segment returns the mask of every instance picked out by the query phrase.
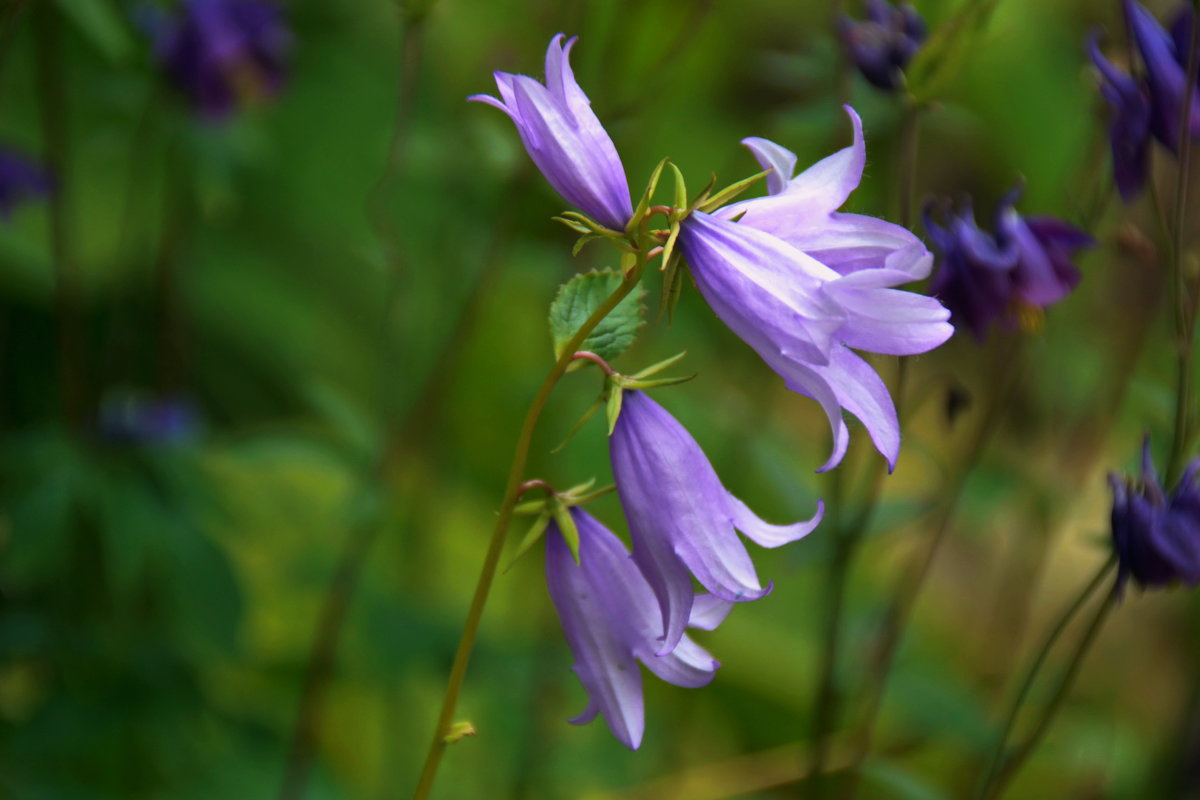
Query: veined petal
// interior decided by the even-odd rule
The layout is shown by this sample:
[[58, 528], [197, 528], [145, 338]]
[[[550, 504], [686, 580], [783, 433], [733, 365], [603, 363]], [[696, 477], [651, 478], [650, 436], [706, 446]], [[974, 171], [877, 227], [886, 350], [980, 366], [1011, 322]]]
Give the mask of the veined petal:
[[784, 379], [786, 385], [790, 390], [808, 397], [818, 402], [825, 413], [830, 424], [833, 440], [831, 453], [826, 462], [815, 471], [824, 472], [837, 466], [843, 458], [848, 446], [849, 433], [842, 416], [842, 410], [836, 393], [825, 378], [817, 371], [819, 366], [784, 354], [766, 354], [759, 352], [765, 362]]
[[916, 293], [889, 288], [859, 287], [852, 282], [856, 277], [873, 278], [872, 272], [860, 272], [826, 285], [825, 289], [848, 313], [847, 321], [837, 334], [846, 346], [876, 353], [894, 355], [910, 355], [927, 352], [942, 344], [953, 335], [954, 328], [948, 321], [950, 313], [937, 299]]
[[674, 685], [689, 688], [696, 688], [704, 686], [711, 682], [717, 669], [720, 665], [708, 652], [685, 635], [671, 653], [664, 655], [644, 654], [641, 658], [642, 663], [659, 678]]
[[823, 501], [818, 501], [817, 511], [811, 519], [788, 525], [776, 525], [765, 522], [732, 493], [727, 494], [735, 527], [760, 546], [774, 548], [800, 539], [812, 532], [823, 518], [824, 508]]
[[906, 228], [884, 220], [862, 215], [835, 213], [814, 225], [801, 227], [797, 220], [780, 219], [773, 226], [773, 234], [842, 275], [881, 268], [895, 269], [907, 273], [909, 281], [922, 279], [928, 275], [933, 259], [919, 238]]
[[835, 350], [829, 366], [815, 368], [836, 394], [838, 403], [862, 422], [879, 452], [886, 458], [890, 468], [894, 468], [900, 450], [900, 429], [894, 405], [884, 382], [868, 363], [845, 347]]
[[793, 152], [776, 143], [761, 137], [747, 137], [740, 142], [749, 149], [762, 168], [771, 171], [766, 177], [769, 194], [774, 195], [783, 192], [794, 173], [797, 157]]

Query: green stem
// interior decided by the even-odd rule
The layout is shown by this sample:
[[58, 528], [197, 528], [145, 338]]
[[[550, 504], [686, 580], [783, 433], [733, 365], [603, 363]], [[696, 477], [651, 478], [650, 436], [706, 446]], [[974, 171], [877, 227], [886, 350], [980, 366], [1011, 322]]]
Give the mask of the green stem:
[[536, 425], [552, 391], [589, 334], [638, 284], [646, 263], [646, 247], [644, 241], [638, 251], [638, 262], [625, 277], [621, 284], [588, 319], [564, 346], [562, 352], [537, 392], [527, 413], [519, 434], [504, 494], [451, 670], [437, 723], [413, 800], [425, 800], [429, 795], [443, 754], [447, 745], [444, 738], [452, 723], [459, 695], [482, 616], [498, 566], [505, 538], [517, 499]]
[[1031, 693], [1032, 688], [1053, 647], [1075, 617], [1095, 592], [1108, 578], [1117, 561], [1110, 558], [1101, 567], [1079, 595], [1067, 608], [1051, 631], [1032, 661], [1008, 714], [984, 780], [977, 795], [980, 800], [994, 800], [1000, 797], [1008, 784], [1043, 738], [1075, 679], [1086, 655], [1118, 597], [1115, 585], [1105, 598], [1081, 639], [1051, 699], [1037, 724], [1022, 744], [1007, 753], [1006, 746], [1015, 728], [1021, 709]]
[[1172, 281], [1175, 297], [1174, 307], [1177, 342], [1177, 380], [1173, 439], [1165, 473], [1166, 487], [1173, 486], [1179, 476], [1190, 440], [1190, 429], [1192, 422], [1191, 398], [1196, 305], [1191, 298], [1184, 270], [1185, 229], [1188, 181], [1192, 146], [1190, 124], [1197, 81], [1198, 51], [1200, 47], [1200, 9], [1194, 9], [1191, 26], [1186, 85], [1178, 135], [1179, 147], [1179, 166], [1176, 183], [1172, 248]]
[[979, 789], [978, 798], [987, 798], [1006, 767], [1004, 752], [1016, 726], [1016, 722], [1037, 678], [1056, 643], [1071, 622], [1109, 575], [1116, 563], [1109, 558], [1071, 603], [1057, 621], [1026, 671], [1025, 676], [1004, 721], [1004, 726], [996, 741], [996, 746], [984, 775], [984, 779]]

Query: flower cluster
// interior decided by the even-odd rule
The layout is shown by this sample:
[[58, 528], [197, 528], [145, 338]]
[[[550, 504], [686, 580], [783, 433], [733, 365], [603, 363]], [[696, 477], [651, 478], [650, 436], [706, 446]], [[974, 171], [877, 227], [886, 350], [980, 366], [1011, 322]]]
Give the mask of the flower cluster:
[[8, 147], [0, 147], [0, 219], [8, 219], [18, 205], [29, 200], [49, 195], [53, 188], [53, 182], [48, 172], [24, 155]]
[[1083, 231], [1056, 218], [1022, 216], [1013, 208], [1020, 191], [1013, 191], [1002, 200], [997, 210], [994, 234], [981, 230], [976, 223], [971, 205], [967, 204], [959, 213], [950, 215], [943, 226], [936, 223], [926, 208], [925, 226], [933, 245], [942, 255], [929, 292], [949, 306], [954, 324], [968, 328], [982, 341], [990, 325], [998, 319], [1011, 326], [1030, 310], [1041, 310], [1062, 300], [1080, 282], [1081, 274], [1070, 260], [1079, 249], [1094, 245], [1095, 241]]
[[1143, 446], [1142, 473], [1139, 480], [1110, 474], [1110, 483], [1114, 497], [1111, 516], [1112, 540], [1119, 567], [1118, 586], [1123, 586], [1131, 576], [1142, 588], [1160, 587], [1181, 581], [1190, 585], [1200, 584], [1200, 459], [1193, 460], [1169, 496], [1160, 482], [1153, 464], [1148, 437]]
[[925, 22], [912, 5], [905, 3], [897, 7], [884, 0], [866, 0], [866, 19], [859, 21], [844, 16], [839, 22], [839, 32], [849, 56], [867, 81], [879, 88], [888, 91], [898, 91], [903, 86], [903, 71], [919, 49], [926, 37]]
[[277, 94], [283, 86], [285, 60], [291, 37], [278, 6], [267, 0], [183, 0], [181, 15], [168, 18], [149, 11], [143, 22], [153, 41], [156, 58], [199, 115], [212, 120], [224, 120], [240, 105]]
[[[840, 462], [850, 438], [842, 410], [857, 416], [891, 466], [899, 455], [900, 433], [894, 406], [884, 382], [855, 350], [906, 356], [934, 349], [953, 334], [948, 310], [933, 298], [895, 288], [928, 275], [933, 257], [910, 231], [880, 219], [837, 212], [861, 180], [866, 157], [861, 119], [847, 107], [854, 130], [853, 144], [795, 175], [796, 155], [776, 143], [754, 137], [743, 142], [767, 172], [767, 196], [722, 206], [721, 199], [668, 210], [672, 228], [665, 250], [676, 244], [707, 304], [796, 392], [818, 400], [835, 434], [833, 451], [822, 470]], [[766, 523], [726, 490], [698, 444], [674, 418], [637, 388], [625, 384], [611, 424], [610, 453], [615, 481], [633, 542], [632, 556], [609, 531], [581, 511], [572, 508], [570, 537], [555, 524], [548, 527], [546, 568], [550, 591], [575, 656], [577, 672], [592, 701], [579, 722], [603, 714], [615, 736], [631, 748], [640, 742], [643, 723], [639, 661], [664, 680], [684, 686], [706, 685], [718, 665], [684, 634], [687, 627], [713, 628], [735, 603], [759, 600], [772, 590], [761, 582], [738, 531], [763, 547], [777, 547], [804, 537], [821, 522], [822, 504], [811, 519], [784, 526]], [[574, 78], [568, 59], [575, 40], [556, 36], [548, 48], [545, 84], [526, 76], [496, 73], [500, 97], [472, 96], [504, 111], [513, 121], [531, 158], [557, 192], [595, 221], [584, 230], [624, 236], [651, 212], [646, 199], [634, 210], [620, 157]], [[696, 596], [693, 580], [708, 592]], [[570, 550], [578, 541], [578, 564]]]
[[[1121, 196], [1128, 202], [1140, 192], [1146, 182], [1150, 139], [1154, 138], [1171, 151], [1178, 152], [1186, 98], [1187, 77], [1186, 71], [1193, 11], [1190, 3], [1181, 3], [1169, 30], [1165, 30], [1148, 10], [1135, 0], [1124, 0], [1125, 22], [1145, 71], [1139, 75], [1123, 71], [1103, 56], [1094, 38], [1090, 46], [1093, 61], [1100, 72], [1101, 91], [1111, 108], [1110, 136], [1115, 180]], [[1187, 128], [1192, 137], [1200, 135], [1200, 99], [1193, 92]]]

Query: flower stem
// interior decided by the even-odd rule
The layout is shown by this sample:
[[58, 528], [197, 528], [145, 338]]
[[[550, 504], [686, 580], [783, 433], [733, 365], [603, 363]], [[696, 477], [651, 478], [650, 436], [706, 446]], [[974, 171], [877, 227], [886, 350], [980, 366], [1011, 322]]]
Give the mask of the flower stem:
[[562, 353], [539, 388], [526, 415], [519, 434], [504, 494], [452, 666], [437, 724], [414, 796], [414, 800], [425, 800], [429, 795], [443, 754], [447, 746], [444, 737], [453, 720], [458, 698], [483, 613], [498, 566], [505, 538], [517, 499], [535, 428], [551, 393], [589, 334], [638, 284], [646, 264], [646, 244], [643, 240], [636, 264], [620, 285], [588, 319], [564, 346]]
[[1105, 598], [1081, 639], [1052, 698], [1034, 729], [1020, 746], [1007, 753], [1006, 746], [1015, 728], [1021, 709], [1027, 700], [1034, 684], [1053, 647], [1074, 618], [1100, 586], [1106, 581], [1115, 565], [1115, 559], [1109, 558], [1079, 595], [1069, 605], [1052, 629], [1033, 660], [1014, 699], [979, 791], [976, 796], [980, 800], [994, 800], [1000, 796], [1009, 782], [1040, 742], [1061, 705], [1078, 672], [1084, 658], [1117, 598], [1116, 586]]
[[1191, 118], [1197, 83], [1198, 51], [1200, 47], [1200, 9], [1192, 9], [1185, 89], [1178, 136], [1179, 148], [1179, 161], [1175, 195], [1172, 247], [1172, 283], [1175, 296], [1174, 310], [1177, 341], [1177, 380], [1175, 404], [1174, 434], [1165, 472], [1166, 486], [1172, 486], [1179, 476], [1190, 440], [1193, 410], [1191, 400], [1193, 361], [1197, 300], [1192, 298], [1184, 270], [1185, 231], [1186, 211], [1192, 145]]
[[80, 429], [86, 413], [85, 365], [77, 274], [68, 239], [68, 194], [66, 122], [66, 94], [63, 80], [61, 46], [61, 20], [56, 9], [49, 3], [39, 3], [33, 10], [37, 83], [41, 106], [41, 124], [47, 163], [53, 175], [55, 186], [49, 198], [50, 228], [50, 247], [55, 269], [60, 379], [64, 396], [64, 412], [67, 423], [72, 429]]

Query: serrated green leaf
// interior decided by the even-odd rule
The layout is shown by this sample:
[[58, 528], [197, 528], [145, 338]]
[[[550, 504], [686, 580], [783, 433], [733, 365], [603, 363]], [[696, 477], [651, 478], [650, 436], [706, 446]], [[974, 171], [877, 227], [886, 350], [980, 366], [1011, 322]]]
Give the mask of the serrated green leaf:
[[[549, 323], [555, 356], [560, 358], [567, 343], [590, 317], [621, 285], [623, 277], [613, 270], [602, 270], [577, 275], [561, 286], [550, 308]], [[584, 339], [579, 349], [593, 352], [606, 361], [616, 358], [632, 344], [640, 327], [644, 324], [644, 307], [642, 300], [646, 290], [638, 286]]]
[[56, 0], [56, 5], [86, 39], [111, 62], [121, 62], [128, 58], [133, 48], [133, 42], [121, 15], [113, 3], [108, 0]]
[[623, 391], [619, 386], [615, 385], [611, 387], [606, 406], [607, 426], [608, 435], [611, 436], [613, 432], [622, 407]]
[[567, 506], [557, 503], [553, 513], [554, 520], [570, 551], [576, 566], [580, 563], [579, 549], [580, 545], [579, 532]]

